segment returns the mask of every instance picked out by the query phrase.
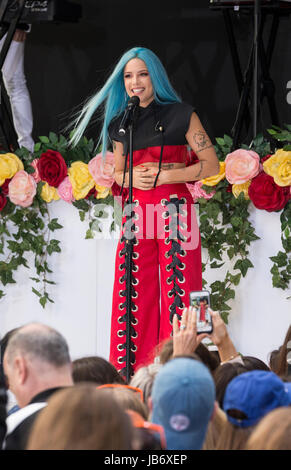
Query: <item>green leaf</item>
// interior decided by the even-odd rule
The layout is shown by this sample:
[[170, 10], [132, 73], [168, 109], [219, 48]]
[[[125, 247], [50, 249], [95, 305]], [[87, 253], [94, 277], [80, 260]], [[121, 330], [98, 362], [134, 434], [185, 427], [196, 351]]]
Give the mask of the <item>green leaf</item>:
[[57, 218], [53, 218], [55, 219], [52, 219], [50, 223], [48, 224], [48, 228], [52, 231], [63, 228], [63, 226], [58, 223], [58, 219]]
[[244, 277], [245, 277], [247, 272], [250, 267], [253, 267], [253, 265], [250, 260], [246, 259], [242, 259], [244, 260], [239, 260], [235, 263], [234, 268], [235, 269], [239, 269]]
[[92, 230], [88, 229], [86, 233], [85, 239], [94, 239], [94, 232]]
[[32, 287], [32, 292], [39, 297], [42, 297], [42, 295], [39, 291]]
[[46, 136], [40, 136], [39, 138], [40, 142], [47, 144], [49, 143], [49, 138]]
[[42, 296], [39, 301], [42, 307], [45, 308], [45, 306], [47, 302], [47, 300], [48, 300], [46, 296]]

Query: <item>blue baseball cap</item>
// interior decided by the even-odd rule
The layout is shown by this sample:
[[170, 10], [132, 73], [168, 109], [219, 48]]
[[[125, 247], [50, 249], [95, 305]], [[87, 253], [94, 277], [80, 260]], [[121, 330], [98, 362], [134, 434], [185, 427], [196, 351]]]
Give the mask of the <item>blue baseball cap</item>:
[[[228, 420], [237, 427], [243, 428], [255, 425], [261, 418], [271, 411], [279, 407], [289, 406], [291, 403], [291, 384], [283, 382], [275, 373], [268, 371], [253, 370], [253, 371], [243, 373], [231, 380], [226, 389], [223, 404], [223, 408], [227, 415]], [[241, 419], [230, 416], [229, 410], [237, 410], [243, 413], [246, 417]]]
[[152, 403], [153, 409], [151, 422], [163, 426], [165, 433], [168, 450], [190, 450], [201, 449], [204, 441], [208, 425], [214, 409], [215, 395], [215, 386], [211, 375], [206, 366], [200, 362], [190, 358], [178, 357], [173, 359], [164, 365], [155, 377], [152, 394]]

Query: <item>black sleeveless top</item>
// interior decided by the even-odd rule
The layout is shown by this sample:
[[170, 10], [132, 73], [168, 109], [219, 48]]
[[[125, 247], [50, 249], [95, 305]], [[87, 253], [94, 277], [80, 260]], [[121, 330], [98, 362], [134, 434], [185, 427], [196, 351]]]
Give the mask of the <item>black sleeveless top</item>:
[[[153, 100], [146, 108], [138, 106], [133, 127], [133, 151], [137, 150], [161, 146], [161, 135], [162, 133], [163, 146], [183, 146], [188, 145], [185, 135], [188, 130], [191, 116], [195, 109], [190, 105], [186, 103], [177, 102], [169, 104], [160, 105]], [[108, 130], [111, 141], [117, 141], [123, 143], [124, 151], [125, 156], [128, 151], [128, 141], [129, 139], [128, 130], [124, 136], [120, 136], [118, 132], [123, 114], [117, 118], [113, 119], [109, 125]], [[162, 132], [159, 130], [162, 128]]]

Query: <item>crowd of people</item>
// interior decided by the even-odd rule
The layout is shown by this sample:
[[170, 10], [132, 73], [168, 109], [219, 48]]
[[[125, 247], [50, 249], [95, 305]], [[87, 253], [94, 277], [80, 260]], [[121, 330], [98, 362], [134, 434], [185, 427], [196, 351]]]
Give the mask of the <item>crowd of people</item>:
[[240, 355], [230, 337], [226, 326], [218, 313], [210, 310], [214, 331], [208, 336], [218, 350], [212, 352], [203, 341], [206, 335], [196, 335], [197, 313], [195, 307], [184, 308], [181, 321], [175, 315], [173, 323], [173, 335], [156, 348], [155, 362], [139, 367], [128, 384], [110, 362], [100, 357], [86, 357], [71, 361], [68, 345], [64, 337], [51, 327], [37, 323], [31, 323], [8, 332], [1, 341], [0, 439], [3, 450], [201, 450], [291, 450], [291, 381], [290, 366], [288, 362], [291, 337], [291, 325], [288, 330], [283, 344], [277, 350], [270, 352], [269, 365], [257, 358]]

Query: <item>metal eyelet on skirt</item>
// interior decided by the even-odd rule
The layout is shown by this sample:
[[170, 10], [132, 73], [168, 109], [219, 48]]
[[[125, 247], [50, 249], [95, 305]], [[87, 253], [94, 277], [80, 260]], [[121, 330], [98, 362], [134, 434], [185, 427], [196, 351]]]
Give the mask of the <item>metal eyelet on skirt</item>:
[[135, 326], [139, 323], [137, 318], [133, 318], [131, 322], [132, 325]]
[[170, 291], [168, 291], [167, 295], [170, 299], [174, 294], [174, 293]]
[[138, 346], [134, 345], [131, 347], [131, 351], [134, 352], [136, 352], [138, 348], [136, 347]]
[[132, 285], [136, 286], [137, 285], [139, 284], [139, 280], [136, 278], [135, 277], [132, 281]]
[[124, 336], [123, 332], [124, 334], [124, 331], [122, 330], [118, 330], [117, 332], [117, 336], [120, 337]]
[[140, 229], [137, 225], [133, 231], [134, 233], [138, 233], [140, 230]]
[[185, 282], [185, 278], [184, 275], [182, 280], [177, 279], [180, 284], [186, 283]]
[[169, 214], [170, 215], [168, 211], [166, 211], [162, 213], [162, 218], [165, 219], [169, 218]]
[[121, 271], [125, 269], [124, 263], [123, 262], [120, 266], [119, 264], [119, 270]]
[[135, 339], [136, 338], [138, 337], [138, 333], [136, 331], [130, 336]]
[[168, 279], [167, 277], [166, 282], [169, 286], [172, 282], [173, 281], [169, 278]]
[[124, 348], [124, 345], [122, 344], [118, 344], [117, 349], [117, 350], [121, 352]]
[[135, 246], [138, 246], [139, 245], [139, 241], [137, 238], [134, 243], [133, 241], [133, 245]]
[[137, 272], [139, 271], [139, 267], [136, 265], [135, 264], [132, 268], [132, 271], [136, 273]]
[[120, 364], [124, 362], [124, 360], [122, 356], [119, 356], [117, 360], [118, 364]]
[[181, 200], [184, 204], [187, 203], [187, 199], [184, 197], [182, 197]]
[[123, 277], [122, 275], [119, 279], [119, 283], [123, 283], [125, 280], [124, 281]]
[[137, 362], [136, 361], [135, 358], [134, 360], [130, 362], [132, 366], [133, 365]]
[[122, 253], [123, 248], [119, 253], [119, 258], [123, 257], [123, 256], [126, 254]]
[[137, 312], [138, 310], [138, 306], [134, 305], [132, 308], [133, 313], [134, 312]]
[[133, 251], [132, 258], [136, 260], [137, 259], [138, 259], [140, 255], [138, 254], [140, 253], [134, 252]]
[[119, 289], [119, 295], [120, 297], [124, 297], [125, 296], [124, 291], [122, 288], [120, 291]]
[[138, 294], [136, 291], [133, 295], [132, 293], [132, 298], [134, 299], [138, 298]]
[[119, 316], [117, 320], [119, 324], [121, 324], [125, 322], [125, 320], [122, 320], [122, 316]]
[[122, 310], [126, 307], [122, 304], [124, 303], [120, 303], [118, 306], [119, 310]]
[[182, 289], [182, 293], [178, 295], [183, 296], [185, 295], [185, 291], [186, 290]]
[[139, 205], [139, 200], [134, 200], [133, 202], [137, 208]]
[[182, 263], [182, 266], [178, 269], [183, 270], [186, 268], [186, 264], [184, 263]]
[[183, 302], [181, 307], [177, 307], [182, 310], [186, 307], [186, 306]]
[[169, 263], [167, 266], [166, 264], [166, 271], [168, 272], [172, 269]]
[[181, 250], [180, 255], [181, 257], [185, 257], [187, 253], [185, 250]]
[[167, 250], [165, 253], [165, 257], [168, 259], [170, 256], [169, 252]]
[[168, 202], [167, 199], [163, 198], [160, 202], [162, 206], [165, 206], [167, 203]]
[[165, 232], [169, 232], [170, 230], [169, 225], [165, 225], [164, 230]]
[[167, 246], [170, 242], [170, 238], [168, 237], [166, 238], [165, 239], [165, 243]]

